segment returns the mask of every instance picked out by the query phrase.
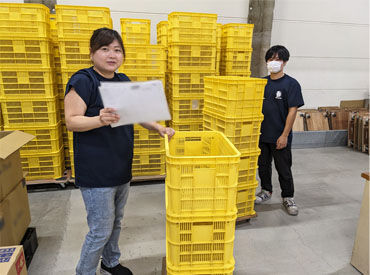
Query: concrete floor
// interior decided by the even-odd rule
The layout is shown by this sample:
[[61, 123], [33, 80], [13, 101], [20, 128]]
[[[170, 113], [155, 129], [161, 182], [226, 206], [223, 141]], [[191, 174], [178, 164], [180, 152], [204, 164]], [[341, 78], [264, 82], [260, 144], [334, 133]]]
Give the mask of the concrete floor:
[[[256, 207], [258, 217], [237, 227], [234, 251], [236, 263], [234, 274], [300, 274], [361, 274], [349, 264], [354, 241], [364, 185], [360, 173], [369, 170], [369, 157], [365, 154], [354, 151], [345, 147], [333, 147], [331, 148], [303, 149], [293, 150], [293, 169], [296, 192], [295, 197], [301, 213], [296, 217], [288, 216], [281, 207], [279, 186], [276, 173], [273, 174], [275, 192], [272, 199], [268, 204]], [[31, 225], [37, 228], [39, 246], [29, 269], [29, 275], [73, 274], [84, 238], [88, 230], [85, 211], [80, 192], [76, 189], [29, 193], [32, 220]], [[122, 252], [121, 262], [131, 268], [136, 275], [161, 274], [161, 261], [165, 254], [165, 229], [164, 184], [133, 185], [125, 211], [124, 227], [121, 234], [120, 245]]]

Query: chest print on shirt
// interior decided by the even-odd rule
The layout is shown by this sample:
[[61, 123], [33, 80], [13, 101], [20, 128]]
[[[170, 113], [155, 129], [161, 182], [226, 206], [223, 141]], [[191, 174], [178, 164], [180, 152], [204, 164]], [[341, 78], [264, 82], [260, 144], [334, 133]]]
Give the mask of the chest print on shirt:
[[277, 91], [276, 94], [275, 99], [282, 99], [282, 95], [281, 91]]

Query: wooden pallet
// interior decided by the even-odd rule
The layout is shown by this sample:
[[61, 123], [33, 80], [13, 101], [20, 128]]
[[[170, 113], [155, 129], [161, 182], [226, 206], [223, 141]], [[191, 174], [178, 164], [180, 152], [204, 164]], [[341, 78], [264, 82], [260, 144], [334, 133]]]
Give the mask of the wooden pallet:
[[297, 111], [296, 117], [292, 128], [292, 131], [296, 132], [300, 132], [305, 131], [305, 120], [304, 113], [300, 111]]
[[62, 178], [55, 179], [31, 180], [26, 180], [26, 185], [31, 186], [43, 185], [50, 184], [54, 184], [59, 186], [62, 188], [66, 188], [67, 184], [69, 183], [73, 183], [75, 182], [71, 182], [71, 172], [70, 170], [66, 170]]
[[306, 121], [307, 125], [307, 131], [325, 131], [329, 130], [329, 126], [327, 113], [326, 112], [312, 111], [308, 111], [310, 112], [305, 112]]
[[251, 218], [254, 218], [258, 216], [256, 212], [254, 215], [245, 216], [241, 217], [238, 217], [236, 220], [236, 225], [240, 225], [242, 223], [249, 222]]

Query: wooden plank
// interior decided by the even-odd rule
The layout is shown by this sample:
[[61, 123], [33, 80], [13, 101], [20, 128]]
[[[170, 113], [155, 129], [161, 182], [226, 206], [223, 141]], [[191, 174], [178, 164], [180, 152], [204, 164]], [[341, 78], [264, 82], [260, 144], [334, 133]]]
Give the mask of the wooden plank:
[[343, 110], [331, 110], [329, 114], [330, 114], [330, 129], [333, 130], [344, 130], [348, 128], [348, 123], [349, 111]]
[[370, 173], [369, 172], [365, 172], [361, 174], [361, 177], [369, 181], [370, 181]]
[[166, 175], [158, 175], [156, 176], [136, 176], [132, 178], [131, 182], [136, 182], [153, 181], [161, 181], [165, 180]]
[[326, 115], [326, 113], [324, 113], [316, 111], [317, 112], [306, 112], [306, 116], [307, 130], [310, 131], [324, 131], [329, 130], [329, 126], [328, 119]]
[[361, 145], [362, 152], [369, 153], [369, 119], [370, 117], [368, 116], [364, 116], [362, 120], [362, 132], [361, 130], [362, 136], [362, 147]]
[[338, 110], [342, 109], [338, 106], [321, 106], [323, 107], [318, 107], [318, 111], [323, 112], [337, 110]]
[[162, 273], [160, 274], [164, 275], [167, 275], [166, 264], [166, 257], [163, 257], [162, 260]]
[[353, 147], [354, 139], [354, 120], [355, 114], [354, 112], [350, 112], [348, 120], [348, 141], [347, 146], [349, 147]]
[[365, 185], [360, 212], [360, 214], [357, 227], [356, 236], [352, 253], [351, 264], [358, 270], [363, 274], [369, 274], [369, 230], [369, 192], [370, 194], [369, 185], [369, 173], [367, 173], [367, 179]]
[[357, 120], [358, 125], [357, 132], [358, 130], [357, 137], [357, 147], [355, 149], [359, 150], [357, 151], [362, 151], [362, 146], [363, 142], [362, 141], [363, 135], [362, 131], [363, 133], [363, 125], [362, 120], [363, 122], [363, 117], [360, 115], [358, 115], [357, 118], [358, 122]]
[[239, 216], [236, 220], [236, 224], [238, 225], [244, 222], [246, 222], [250, 220], [252, 218], [253, 218], [257, 217], [257, 213], [253, 214], [255, 215], [251, 215], [240, 217]]
[[361, 100], [346, 100], [340, 101], [340, 107], [347, 108], [364, 108], [365, 106], [365, 99]]
[[300, 132], [305, 130], [304, 123], [304, 118], [305, 120], [304, 113], [300, 111], [298, 111], [296, 115], [296, 116], [292, 129], [295, 132]]

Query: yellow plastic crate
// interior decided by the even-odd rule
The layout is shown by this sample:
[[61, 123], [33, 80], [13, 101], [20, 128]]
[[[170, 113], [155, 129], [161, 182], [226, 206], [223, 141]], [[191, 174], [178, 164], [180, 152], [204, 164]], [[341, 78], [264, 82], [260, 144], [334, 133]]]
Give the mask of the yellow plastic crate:
[[234, 186], [237, 181], [237, 175], [239, 168], [240, 154], [233, 144], [228, 140], [224, 134], [214, 131], [200, 132], [202, 131], [192, 131], [188, 132], [177, 132], [168, 143], [168, 139], [165, 140], [167, 169], [167, 181], [173, 188], [186, 187], [190, 186], [195, 187], [203, 187], [205, 181], [211, 186]]
[[49, 9], [45, 5], [39, 4], [32, 4], [4, 3], [0, 3], [0, 37], [6, 37], [33, 38], [37, 37], [42, 38], [50, 38]]
[[34, 69], [30, 70], [26, 68], [19, 68], [15, 69], [2, 69], [0, 73], [0, 98], [5, 98], [9, 99], [13, 98], [18, 99], [21, 97], [25, 98], [29, 97], [36, 98], [54, 97], [56, 94], [53, 86], [54, 80], [53, 73], [50, 69], [46, 70]]
[[167, 261], [166, 265], [167, 269], [167, 274], [170, 275], [186, 275], [190, 274], [199, 275], [233, 275], [234, 265], [235, 267], [235, 261], [233, 261], [229, 264], [222, 264], [220, 268], [214, 267], [214, 264], [210, 264], [209, 266], [203, 267], [198, 267], [194, 268], [192, 265], [186, 266], [173, 266], [169, 263]]
[[73, 156], [74, 145], [73, 147], [73, 132], [69, 131], [67, 131], [68, 139], [68, 145], [69, 143], [68, 147], [70, 150], [70, 154], [71, 152]]
[[52, 98], [34, 99], [14, 100], [16, 99], [6, 99], [1, 101], [1, 106], [3, 114], [4, 122], [4, 126], [14, 127], [33, 126], [40, 127], [38, 126], [55, 125], [60, 121], [59, 104], [56, 97]]
[[65, 168], [64, 159], [64, 148], [62, 147], [59, 151], [50, 153], [26, 154], [21, 154], [21, 158], [22, 166], [23, 171], [28, 172], [28, 175], [26, 176], [26, 180], [56, 179], [62, 177], [64, 173], [64, 166]]
[[203, 96], [204, 90], [204, 76], [213, 76], [215, 72], [204, 71], [200, 71], [192, 70], [191, 72], [173, 71], [168, 74], [168, 81], [169, 89], [171, 97], [196, 97]]
[[[141, 154], [146, 153], [146, 154], [153, 153], [162, 152], [165, 150], [164, 145], [164, 138], [161, 137], [156, 131], [152, 131], [148, 130], [137, 124], [135, 124], [134, 127], [134, 154], [137, 153]], [[164, 126], [164, 122], [160, 122], [161, 125]]]
[[250, 72], [251, 61], [252, 55], [252, 50], [247, 51], [227, 50], [226, 50], [221, 52], [221, 57], [220, 70], [221, 74], [226, 73], [236, 73], [240, 72], [241, 73], [245, 73]]
[[222, 48], [230, 49], [248, 49], [252, 47], [253, 30], [254, 26], [253, 24], [243, 24], [232, 23], [228, 24], [222, 25], [222, 37], [221, 42]]
[[80, 69], [92, 66], [92, 63], [90, 57], [90, 43], [88, 39], [84, 40], [81, 39], [77, 41], [63, 40], [59, 39], [60, 59], [61, 64], [61, 68], [68, 70], [71, 70], [75, 69], [76, 71]]
[[169, 44], [168, 49], [168, 68], [170, 71], [177, 70], [190, 70], [194, 69], [199, 70], [205, 70], [214, 71], [216, 64], [216, 45], [202, 45], [194, 43], [195, 44]]
[[238, 187], [241, 186], [248, 184], [255, 183], [256, 179], [256, 173], [258, 166], [258, 160], [260, 153], [260, 149], [255, 150], [257, 151], [252, 151], [246, 154], [246, 153], [242, 154], [240, 161], [240, 164], [238, 178]]
[[261, 122], [263, 121], [263, 115], [256, 116], [252, 119], [238, 119], [223, 117], [217, 115], [212, 113], [206, 110], [203, 112], [204, 126], [206, 127], [223, 133], [227, 136], [246, 136], [260, 133]]
[[222, 24], [218, 23], [217, 22], [216, 31], [216, 46], [218, 50], [221, 50], [221, 46], [222, 32]]
[[166, 55], [164, 47], [160, 45], [125, 45], [126, 58], [122, 65], [119, 69], [120, 72], [124, 72], [128, 75], [131, 73], [135, 74], [139, 74], [141, 73], [145, 75], [156, 74], [164, 74], [166, 70]]
[[237, 199], [237, 207], [238, 211], [237, 215], [238, 217], [249, 216], [253, 215], [256, 213], [254, 209], [255, 194], [258, 183], [259, 182], [255, 181], [251, 184], [249, 184], [238, 186]]
[[207, 267], [211, 266], [215, 268], [232, 263], [234, 259], [233, 254], [236, 214], [236, 208], [232, 215], [218, 216], [211, 214], [207, 217], [200, 217], [192, 215], [186, 217], [180, 216], [166, 215], [166, 260], [170, 265], [178, 267], [184, 266], [188, 268], [190, 264], [193, 268]]
[[163, 45], [163, 46], [167, 47], [168, 45], [168, 29], [169, 25], [168, 21], [160, 21], [157, 25], [157, 44]]
[[124, 18], [120, 18], [120, 22], [121, 28], [122, 38], [124, 45], [129, 44], [146, 44], [144, 45], [150, 44], [150, 23], [151, 23], [149, 19], [142, 19]]
[[63, 91], [64, 89], [63, 93], [63, 97], [65, 92], [66, 86], [69, 80], [72, 76], [73, 74], [77, 72], [77, 70], [69, 70], [62, 68], [61, 73], [62, 81]]
[[168, 15], [169, 28], [168, 31], [168, 42], [169, 44], [178, 42], [185, 43], [191, 42], [213, 44], [212, 43], [216, 44], [216, 33], [217, 15], [215, 14], [194, 13], [186, 12], [173, 12]]
[[243, 71], [245, 72], [239, 71], [240, 72], [236, 71], [221, 71], [221, 67], [220, 70], [220, 74], [218, 75], [223, 76], [230, 76], [245, 77], [249, 77], [251, 76], [251, 72], [249, 71]]
[[133, 157], [132, 168], [132, 175], [135, 176], [140, 176], [159, 175], [163, 175], [166, 173], [165, 170], [166, 167], [165, 162], [165, 151], [159, 151], [155, 153], [135, 153]]
[[185, 122], [183, 121], [181, 122], [173, 120], [168, 124], [176, 131], [202, 131], [203, 129], [203, 121], [195, 122]]
[[64, 148], [65, 164], [65, 168], [70, 169], [71, 167], [71, 162], [69, 150], [68, 148]]
[[[242, 154], [249, 154], [249, 153], [257, 151], [259, 148], [259, 143], [260, 133], [248, 136], [228, 136], [228, 138]], [[206, 128], [208, 127], [204, 127], [204, 130], [210, 130]]]
[[69, 148], [69, 141], [68, 132], [65, 124], [62, 124], [62, 133], [63, 145], [65, 148]]
[[15, 127], [5, 127], [4, 130], [8, 131], [12, 131], [19, 130], [30, 134], [36, 136], [31, 141], [21, 147], [21, 154], [27, 154], [48, 153], [55, 152], [59, 150], [63, 145], [62, 140], [62, 136], [61, 121], [57, 125], [53, 125], [40, 127], [30, 126], [32, 127], [21, 127], [23, 128]]
[[169, 99], [169, 108], [171, 112], [172, 119], [176, 121], [191, 122], [197, 122], [202, 121], [203, 117], [203, 111], [204, 101], [201, 97], [189, 99], [190, 98], [175, 98], [173, 97]]
[[53, 42], [57, 42], [58, 39], [57, 26], [56, 14], [51, 14], [49, 15], [50, 19], [50, 38], [51, 38]]
[[78, 6], [62, 5], [55, 5], [58, 33], [58, 39], [67, 39], [71, 40], [76, 39], [78, 40], [83, 39], [90, 39], [91, 36], [94, 30], [104, 27], [112, 28], [112, 23], [109, 8], [101, 7]]

